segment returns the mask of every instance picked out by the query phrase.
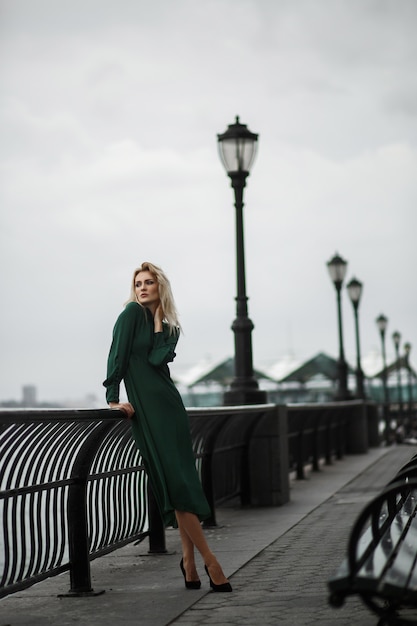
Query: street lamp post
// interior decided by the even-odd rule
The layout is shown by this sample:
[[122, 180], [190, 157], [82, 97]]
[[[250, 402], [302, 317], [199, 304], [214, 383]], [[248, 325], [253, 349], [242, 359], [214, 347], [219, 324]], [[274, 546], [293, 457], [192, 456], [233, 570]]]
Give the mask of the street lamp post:
[[360, 339], [359, 332], [358, 310], [363, 287], [362, 283], [355, 278], [352, 279], [347, 286], [348, 293], [354, 309], [355, 324], [356, 346], [357, 365], [356, 372], [357, 397], [361, 399], [365, 399], [364, 380], [364, 374], [361, 365]]
[[413, 414], [413, 401], [412, 378], [412, 372], [410, 362], [411, 344], [408, 342], [404, 344], [405, 360], [408, 373], [408, 409], [409, 421], [410, 427], [412, 422]]
[[380, 332], [383, 364], [382, 377], [384, 396], [383, 410], [385, 425], [385, 435], [386, 443], [390, 443], [390, 432], [389, 409], [389, 394], [387, 382], [387, 364], [386, 357], [385, 336], [388, 320], [382, 313], [376, 320], [377, 325]]
[[327, 263], [328, 270], [335, 287], [337, 295], [338, 324], [339, 340], [338, 378], [338, 388], [335, 399], [342, 401], [348, 399], [350, 396], [347, 383], [347, 379], [348, 369], [344, 354], [341, 305], [341, 290], [344, 278], [345, 278], [347, 267], [347, 262], [344, 260], [337, 254]]
[[397, 331], [393, 333], [392, 337], [394, 344], [396, 356], [397, 383], [397, 389], [399, 408], [399, 415], [401, 419], [403, 415], [402, 389], [401, 386], [401, 370], [400, 357], [399, 353], [401, 337], [400, 333]]
[[241, 124], [236, 116], [236, 121], [222, 134], [218, 134], [218, 144], [220, 157], [227, 173], [230, 178], [235, 197], [236, 221], [237, 294], [236, 301], [236, 318], [232, 325], [235, 344], [235, 377], [231, 384], [231, 388], [224, 395], [224, 405], [240, 405], [265, 403], [267, 399], [267, 393], [259, 389], [258, 383], [254, 377], [251, 333], [254, 327], [253, 323], [249, 318], [246, 291], [244, 243], [243, 212], [243, 192], [250, 169], [256, 154], [258, 135], [249, 131], [246, 125]]

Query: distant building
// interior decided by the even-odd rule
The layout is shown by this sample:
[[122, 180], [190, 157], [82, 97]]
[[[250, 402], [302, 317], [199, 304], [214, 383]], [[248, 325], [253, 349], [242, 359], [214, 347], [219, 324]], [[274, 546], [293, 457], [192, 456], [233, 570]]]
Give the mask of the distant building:
[[24, 385], [22, 388], [22, 407], [27, 408], [33, 408], [37, 406], [37, 390], [36, 386], [32, 385]]

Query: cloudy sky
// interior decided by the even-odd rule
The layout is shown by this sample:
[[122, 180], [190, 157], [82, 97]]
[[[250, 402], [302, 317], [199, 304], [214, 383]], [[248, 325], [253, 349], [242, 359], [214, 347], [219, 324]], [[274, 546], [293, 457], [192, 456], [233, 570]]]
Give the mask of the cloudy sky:
[[[249, 313], [255, 324], [253, 343], [255, 366], [268, 369], [287, 356], [301, 361], [323, 351], [337, 358], [338, 346], [335, 291], [325, 265], [337, 250], [348, 262], [347, 280], [354, 276], [365, 284], [360, 310], [362, 352], [365, 358], [381, 347], [374, 319], [382, 312], [389, 318], [388, 357], [393, 358], [392, 331], [397, 330], [413, 345], [412, 362], [416, 364], [417, 336], [416, 241], [417, 173], [417, 3], [413, 0], [103, 0], [0, 0], [1, 178], [0, 275], [1, 301], [1, 362], [0, 399], [20, 398], [22, 384], [36, 384], [40, 399], [80, 398], [93, 392], [104, 402], [102, 386], [113, 324], [127, 297], [133, 268], [146, 259], [162, 266], [171, 279], [184, 330], [173, 372], [182, 373], [199, 361], [218, 361], [233, 354], [232, 320], [235, 316], [235, 221], [232, 189], [218, 157], [216, 133], [223, 133], [236, 116], [259, 136], [259, 151], [245, 190], [245, 235]], [[349, 362], [355, 362], [353, 309], [344, 289], [343, 310], [345, 349]]]

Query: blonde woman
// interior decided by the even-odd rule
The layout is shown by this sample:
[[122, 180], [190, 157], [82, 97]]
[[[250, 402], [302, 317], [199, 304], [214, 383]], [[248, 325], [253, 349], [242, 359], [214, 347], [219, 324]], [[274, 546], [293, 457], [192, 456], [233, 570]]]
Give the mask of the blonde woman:
[[[108, 360], [107, 377], [103, 384], [107, 389], [106, 398], [110, 408], [122, 410], [132, 421], [133, 435], [142, 455], [146, 470], [165, 525], [179, 526], [183, 555], [180, 566], [187, 589], [199, 589], [201, 585], [195, 562], [194, 547], [199, 551], [203, 559], [212, 590], [218, 592], [230, 592], [232, 588], [215, 556], [208, 546], [200, 522], [210, 516], [210, 509], [202, 489], [195, 464], [187, 414], [180, 395], [170, 376], [168, 365], [175, 357], [175, 348], [179, 337], [180, 325], [169, 281], [165, 274], [158, 266], [146, 262], [134, 271], [130, 298], [116, 322]], [[119, 390], [122, 379], [125, 385], [129, 402], [119, 403]]]

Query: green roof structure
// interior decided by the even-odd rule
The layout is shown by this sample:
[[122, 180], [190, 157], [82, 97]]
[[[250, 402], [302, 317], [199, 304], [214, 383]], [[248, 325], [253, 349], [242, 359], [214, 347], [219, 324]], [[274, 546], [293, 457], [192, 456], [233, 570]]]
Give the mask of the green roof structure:
[[[338, 379], [338, 361], [323, 353], [318, 353], [317, 355], [304, 363], [302, 365], [279, 380], [280, 383], [295, 382], [304, 384], [316, 376], [321, 375], [330, 380], [335, 381]], [[353, 372], [352, 368], [348, 367], [349, 374]]]
[[[228, 358], [192, 382], [192, 384], [188, 385], [191, 388], [199, 384], [217, 383], [225, 387], [231, 384], [235, 376], [234, 358]], [[258, 370], [254, 369], [254, 377], [258, 380], [268, 380], [276, 383], [277, 381], [266, 374]]]

